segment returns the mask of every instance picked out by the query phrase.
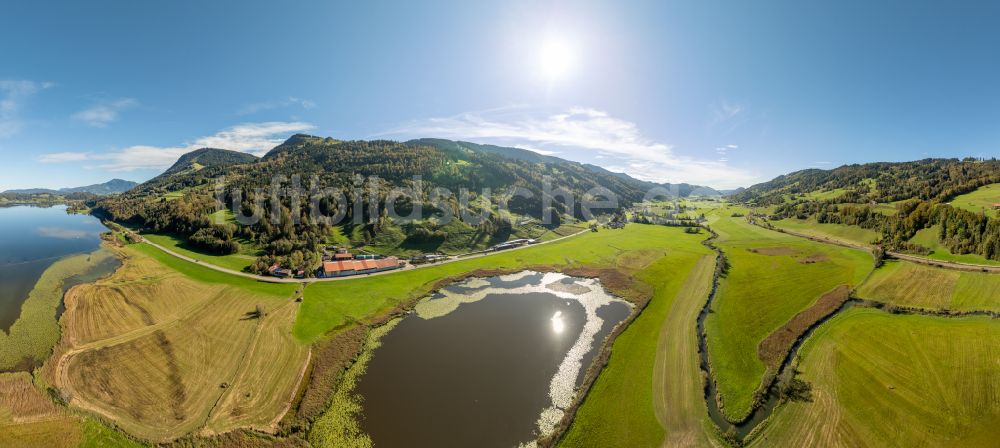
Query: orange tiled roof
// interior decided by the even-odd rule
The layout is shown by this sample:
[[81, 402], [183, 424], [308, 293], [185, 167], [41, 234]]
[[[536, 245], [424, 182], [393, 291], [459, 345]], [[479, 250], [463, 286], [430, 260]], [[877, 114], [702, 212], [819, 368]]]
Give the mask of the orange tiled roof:
[[326, 272], [337, 272], [353, 270], [360, 271], [375, 269], [381, 269], [393, 267], [398, 267], [399, 261], [395, 256], [382, 259], [362, 260], [349, 260], [329, 261], [323, 262], [323, 270]]

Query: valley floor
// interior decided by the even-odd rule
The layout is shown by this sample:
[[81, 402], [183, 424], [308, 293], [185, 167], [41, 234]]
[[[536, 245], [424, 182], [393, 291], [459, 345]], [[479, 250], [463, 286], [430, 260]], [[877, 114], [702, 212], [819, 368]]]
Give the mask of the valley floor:
[[[110, 278], [71, 289], [60, 325], [62, 336], [53, 356], [37, 374], [0, 374], [0, 444], [78, 446], [102, 439], [102, 446], [120, 446], [134, 442], [92, 419], [96, 416], [141, 439], [159, 442], [187, 436], [209, 437], [239, 428], [289, 432], [291, 444], [314, 438], [278, 423], [283, 415], [292, 425], [323, 416], [341, 373], [361, 351], [368, 329], [403, 311], [432, 290], [463, 276], [534, 268], [586, 272], [607, 278], [608, 289], [646, 307], [613, 342], [607, 365], [596, 378], [559, 446], [726, 446], [707, 413], [698, 349], [697, 318], [712, 288], [716, 254], [701, 243], [709, 234], [686, 234], [683, 229], [630, 224], [624, 230], [589, 231], [534, 246], [381, 275], [349, 278], [338, 282], [270, 283], [145, 243], [120, 248], [126, 264]], [[804, 397], [780, 405], [749, 441], [756, 446], [917, 446], [986, 446], [1000, 436], [989, 422], [1000, 420], [1000, 378], [995, 367], [1000, 329], [996, 316], [956, 317], [894, 314], [881, 310], [856, 306], [823, 323], [804, 343], [797, 355], [797, 375], [808, 387]], [[711, 363], [727, 415], [737, 419], [751, 408], [755, 393], [777, 366], [760, 347], [836, 288], [846, 285], [860, 298], [925, 311], [996, 311], [1000, 305], [1000, 275], [950, 270], [898, 260], [872, 272], [872, 259], [864, 252], [752, 226], [733, 207], [710, 205], [705, 210], [729, 264], [705, 327]], [[44, 392], [49, 385], [70, 403], [67, 409]], [[255, 437], [233, 439], [253, 445]]]

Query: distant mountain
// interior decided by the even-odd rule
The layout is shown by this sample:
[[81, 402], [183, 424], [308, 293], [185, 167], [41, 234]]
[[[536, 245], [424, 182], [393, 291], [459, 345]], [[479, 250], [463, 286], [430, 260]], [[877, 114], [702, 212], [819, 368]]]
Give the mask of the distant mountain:
[[581, 167], [590, 172], [603, 176], [615, 177], [633, 187], [646, 191], [656, 187], [665, 188], [673, 194], [680, 197], [699, 196], [722, 196], [719, 192], [709, 187], [689, 184], [685, 183], [675, 184], [666, 183], [662, 184], [634, 178], [624, 173], [614, 172], [593, 164], [584, 164], [515, 147], [506, 147], [462, 141], [453, 141], [444, 139], [425, 138], [407, 141], [407, 145], [425, 145], [448, 151], [454, 151], [469, 150], [532, 163], [542, 163], [558, 165], [570, 165], [576, 167]]
[[56, 195], [74, 193], [89, 193], [99, 195], [107, 195], [121, 193], [125, 192], [139, 184], [135, 182], [119, 179], [113, 179], [108, 182], [79, 187], [63, 188], [57, 190], [40, 188], [7, 190], [3, 193], [24, 194], [51, 194]]
[[720, 194], [724, 196], [728, 196], [740, 193], [746, 190], [747, 189], [743, 187], [739, 187], [735, 189], [732, 189], [718, 190]]
[[225, 167], [234, 165], [254, 162], [258, 160], [257, 156], [242, 152], [223, 149], [211, 148], [201, 148], [185, 154], [180, 157], [173, 165], [164, 172], [161, 176], [167, 176], [192, 171], [198, 171], [206, 167]]
[[212, 148], [201, 148], [182, 155], [175, 163], [164, 172], [150, 180], [139, 185], [136, 190], [145, 195], [155, 191], [164, 191], [177, 190], [204, 183], [207, 179], [225, 173], [229, 167], [257, 162], [259, 158], [251, 154], [231, 150]]

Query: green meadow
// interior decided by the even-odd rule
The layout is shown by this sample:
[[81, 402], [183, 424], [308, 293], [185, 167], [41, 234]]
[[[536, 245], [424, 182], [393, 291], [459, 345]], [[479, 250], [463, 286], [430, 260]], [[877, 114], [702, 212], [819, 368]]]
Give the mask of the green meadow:
[[789, 402], [779, 407], [755, 439], [753, 446], [835, 446], [992, 447], [1000, 438], [1000, 402], [997, 398], [1000, 384], [996, 361], [1000, 358], [1000, 321], [985, 317], [952, 318], [917, 315], [894, 315], [870, 308], [852, 308], [819, 327], [800, 350], [799, 377], [811, 385], [810, 400]]
[[958, 262], [962, 263], [986, 265], [1000, 265], [1000, 261], [994, 260], [990, 260], [980, 255], [974, 254], [953, 254], [939, 241], [938, 237], [940, 230], [939, 224], [934, 226], [920, 230], [909, 241], [928, 248], [933, 251], [925, 257], [935, 260]]
[[985, 212], [987, 216], [994, 218], [1000, 217], [1000, 211], [994, 209], [992, 205], [1000, 203], [1000, 184], [989, 184], [981, 187], [972, 192], [955, 197], [950, 204], [954, 207], [976, 212]]
[[247, 244], [241, 244], [241, 249], [239, 253], [224, 255], [208, 254], [191, 247], [185, 239], [174, 235], [164, 234], [143, 234], [142, 236], [152, 242], [160, 245], [180, 254], [197, 260], [233, 270], [240, 271], [252, 264], [256, 257], [257, 253], [247, 247]]
[[792, 218], [782, 219], [783, 220], [770, 221], [772, 225], [779, 228], [816, 238], [827, 239], [835, 242], [840, 241], [852, 244], [870, 245], [871, 243], [880, 239], [880, 235], [874, 231], [856, 226], [828, 223], [817, 223], [814, 217], [805, 220]]
[[873, 261], [867, 252], [817, 242], [751, 225], [741, 217], [731, 217], [728, 210], [720, 209], [711, 225], [720, 235], [717, 245], [726, 253], [730, 264], [728, 275], [721, 280], [717, 297], [705, 324], [710, 360], [725, 414], [730, 419], [739, 420], [749, 413], [755, 392], [761, 384], [768, 369], [758, 355], [758, 345], [770, 334], [781, 327], [799, 312], [809, 307], [823, 294], [840, 285], [859, 285], [872, 269]]
[[253, 292], [271, 295], [278, 297], [288, 297], [299, 287], [295, 283], [275, 283], [259, 281], [222, 272], [180, 259], [164, 252], [157, 248], [145, 243], [139, 243], [127, 246], [126, 251], [134, 250], [152, 258], [160, 263], [193, 279], [201, 282], [227, 284]]
[[[694, 318], [687, 322], [667, 321], [668, 314], [677, 312], [675, 302], [679, 300], [691, 300], [696, 311], [707, 298], [714, 261], [713, 253], [693, 238], [687, 238], [660, 242], [669, 248], [667, 255], [637, 273], [636, 278], [656, 288], [653, 297], [645, 309], [615, 341], [610, 361], [593, 386], [579, 410], [573, 423], [559, 445], [566, 447], [659, 446], [668, 435], [664, 426], [659, 420], [655, 409], [657, 402], [676, 398], [678, 402], [670, 401], [663, 406], [671, 410], [681, 407], [681, 396], [689, 399], [683, 404], [702, 411], [686, 417], [700, 423], [705, 412], [701, 395], [682, 395], [687, 391], [671, 388], [663, 390], [654, 385], [654, 372], [657, 358], [664, 354], [671, 363], [680, 357], [697, 358], [696, 345], [683, 346], [665, 353], [658, 353], [658, 336], [661, 331], [681, 331], [694, 328]], [[681, 371], [670, 369], [669, 375], [681, 376], [700, 387], [700, 372], [696, 370]], [[701, 272], [704, 281], [697, 285], [690, 285], [685, 281], [696, 272]], [[690, 298], [681, 295], [691, 293]]]
[[861, 298], [911, 307], [934, 309], [946, 309], [963, 311], [976, 310], [1000, 310], [1000, 275], [994, 274], [943, 269], [904, 261], [887, 261], [883, 266], [873, 272], [872, 276], [857, 290], [857, 295]]
[[352, 322], [360, 321], [392, 308], [405, 301], [421, 297], [431, 290], [434, 282], [445, 277], [456, 276], [478, 269], [514, 269], [545, 265], [572, 266], [585, 266], [614, 265], [620, 255], [629, 252], [660, 256], [669, 249], [671, 241], [680, 240], [700, 241], [705, 235], [685, 235], [682, 229], [639, 225], [630, 225], [624, 230], [603, 230], [599, 232], [589, 232], [551, 243], [433, 266], [373, 277], [360, 277], [342, 281], [311, 283], [304, 291], [304, 301], [295, 326], [295, 336], [302, 342], [312, 342], [331, 330]]

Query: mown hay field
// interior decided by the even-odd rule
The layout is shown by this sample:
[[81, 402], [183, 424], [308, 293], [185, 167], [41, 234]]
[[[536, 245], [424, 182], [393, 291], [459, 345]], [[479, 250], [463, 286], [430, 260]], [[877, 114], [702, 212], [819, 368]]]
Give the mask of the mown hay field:
[[[701, 424], [705, 411], [702, 395], [687, 396], [691, 384], [700, 389], [700, 374], [695, 361], [693, 370], [688, 362], [697, 358], [696, 340], [666, 349], [667, 340], [660, 341], [662, 332], [667, 332], [663, 339], [677, 337], [687, 331], [694, 331], [697, 313], [668, 320], [669, 313], [682, 313], [692, 307], [697, 310], [707, 297], [714, 265], [714, 254], [697, 241], [702, 238], [689, 238], [661, 242], [671, 249], [667, 255], [635, 274], [638, 279], [654, 287], [653, 298], [644, 310], [615, 341], [609, 363], [590, 390], [560, 446], [568, 447], [659, 446], [672, 433], [697, 440], [704, 438]], [[695, 410], [690, 416], [666, 415], [662, 411], [672, 412], [683, 408]], [[665, 373], [678, 381], [666, 385]], [[686, 369], [669, 367], [685, 364]], [[687, 424], [694, 420], [693, 428]]]
[[[297, 304], [291, 300], [296, 285], [257, 286], [253, 281], [226, 276], [225, 283], [200, 281], [214, 276], [203, 267], [188, 263], [187, 270], [196, 270], [194, 277], [181, 273], [148, 256], [143, 244], [123, 249], [126, 264], [111, 277], [92, 284], [76, 286], [67, 295], [63, 343], [54, 362], [54, 383], [70, 401], [70, 405], [101, 415], [132, 435], [151, 441], [168, 441], [187, 434], [200, 432], [217, 433], [241, 427], [270, 428], [287, 408], [308, 355], [308, 348], [289, 337]], [[265, 313], [258, 317], [252, 314], [258, 306]], [[251, 413], [240, 409], [246, 404], [254, 408]]]
[[109, 447], [122, 448], [138, 447], [140, 445], [96, 421], [70, 413], [54, 402], [52, 398], [32, 383], [32, 377], [26, 372], [0, 374], [0, 446], [8, 447], [71, 448]]
[[997, 363], [1000, 358], [1000, 321], [985, 317], [936, 317], [920, 315], [894, 315], [870, 308], [852, 308], [832, 319], [814, 333], [801, 349], [800, 378], [811, 384], [810, 401], [791, 401], [779, 407], [754, 441], [754, 446], [830, 447], [835, 446], [979, 447], [995, 446], [1000, 435], [1000, 375]]
[[863, 251], [820, 243], [751, 225], [740, 217], [730, 217], [726, 211], [719, 211], [723, 214], [712, 222], [712, 226], [720, 235], [717, 245], [727, 254], [730, 265], [727, 276], [720, 281], [718, 294], [705, 323], [710, 360], [725, 414], [730, 419], [738, 420], [749, 414], [755, 394], [769, 370], [759, 355], [759, 345], [771, 334], [783, 326], [800, 312], [808, 308], [825, 293], [841, 285], [852, 287], [861, 283], [872, 269], [873, 261], [870, 255]]
[[960, 311], [981, 310], [1000, 311], [1000, 275], [995, 274], [944, 269], [903, 261], [888, 261], [857, 289], [857, 297], [903, 306], [930, 309], [944, 309]]

